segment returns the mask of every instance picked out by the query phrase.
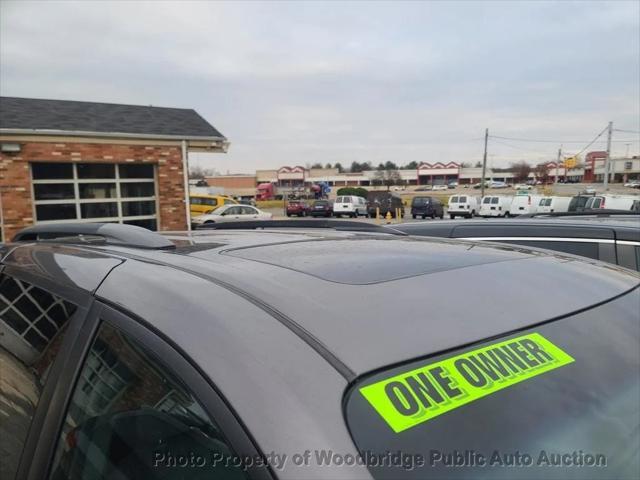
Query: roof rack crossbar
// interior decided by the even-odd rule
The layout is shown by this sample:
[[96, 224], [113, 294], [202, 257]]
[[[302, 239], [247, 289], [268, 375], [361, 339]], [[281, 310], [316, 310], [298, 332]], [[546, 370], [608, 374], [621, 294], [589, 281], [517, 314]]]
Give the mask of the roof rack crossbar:
[[141, 227], [133, 225], [106, 223], [78, 223], [70, 222], [55, 224], [41, 224], [26, 228], [18, 232], [13, 238], [13, 242], [45, 241], [58, 240], [67, 243], [91, 243], [91, 238], [84, 237], [99, 237], [105, 244], [138, 248], [163, 250], [168, 249], [174, 249], [175, 245], [168, 239], [156, 233]]
[[333, 229], [339, 231], [382, 233], [395, 235], [406, 236], [407, 234], [391, 227], [385, 227], [365, 222], [355, 221], [317, 219], [313, 220], [269, 220], [229, 222], [200, 225], [196, 227], [196, 231], [211, 230], [261, 229], [295, 228], [306, 229], [314, 229], [318, 228]]

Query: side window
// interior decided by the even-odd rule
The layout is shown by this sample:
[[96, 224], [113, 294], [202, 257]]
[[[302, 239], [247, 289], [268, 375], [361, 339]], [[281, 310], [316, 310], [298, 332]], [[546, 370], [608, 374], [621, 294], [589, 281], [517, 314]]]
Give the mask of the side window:
[[203, 201], [204, 204], [210, 206], [215, 207], [219, 204], [218, 203], [217, 199], [213, 198], [204, 198]]
[[532, 241], [520, 240], [518, 241], [506, 241], [500, 243], [509, 243], [557, 251], [590, 258], [595, 259], [599, 259], [599, 243], [589, 243], [565, 241]]
[[190, 204], [193, 205], [200, 205], [201, 203], [201, 199], [198, 197], [190, 197]]
[[241, 207], [242, 211], [242, 214], [247, 215], [254, 215], [257, 213], [252, 207], [244, 206], [246, 207]]
[[58, 353], [70, 318], [76, 310], [75, 306], [48, 292], [31, 284], [6, 275], [0, 275], [0, 404], [2, 415], [0, 426], [0, 478], [14, 479], [24, 444], [49, 371]]
[[[234, 455], [217, 424], [212, 421], [185, 384], [149, 351], [136, 341], [107, 323], [103, 323], [86, 358], [73, 393], [54, 458], [51, 476], [54, 480], [76, 478], [109, 479], [194, 479], [209, 478], [239, 479], [246, 478], [240, 469], [212, 463], [212, 459]], [[187, 468], [175, 468], [175, 462], [181, 462], [181, 458], [197, 458], [197, 465]]]

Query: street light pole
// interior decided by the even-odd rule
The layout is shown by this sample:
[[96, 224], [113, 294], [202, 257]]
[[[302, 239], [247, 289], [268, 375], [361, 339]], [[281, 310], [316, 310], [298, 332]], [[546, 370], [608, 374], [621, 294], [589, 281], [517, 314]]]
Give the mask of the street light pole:
[[488, 133], [488, 128], [486, 128], [485, 131], [484, 145], [483, 164], [482, 168], [481, 191], [481, 197], [484, 197], [485, 183], [486, 170], [487, 156]]
[[607, 192], [609, 188], [608, 185], [609, 181], [610, 161], [611, 143], [612, 137], [613, 123], [610, 121], [608, 125], [607, 145], [605, 162], [604, 171], [604, 188]]

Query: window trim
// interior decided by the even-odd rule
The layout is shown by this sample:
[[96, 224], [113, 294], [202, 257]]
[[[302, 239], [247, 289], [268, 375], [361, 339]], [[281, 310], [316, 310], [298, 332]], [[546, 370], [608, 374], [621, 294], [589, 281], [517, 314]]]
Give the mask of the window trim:
[[[115, 176], [111, 178], [79, 178], [78, 173], [78, 163], [38, 161], [29, 163], [31, 187], [32, 212], [34, 223], [45, 224], [66, 223], [70, 221], [90, 223], [97, 222], [114, 222], [123, 223], [127, 221], [148, 220], [155, 220], [157, 230], [161, 230], [160, 221], [160, 212], [157, 164], [153, 163], [145, 163], [139, 165], [151, 165], [153, 172], [153, 177], [133, 178], [120, 178], [120, 165], [128, 165], [132, 163], [86, 162], [80, 162], [80, 164], [103, 164], [114, 165]], [[35, 179], [33, 175], [33, 165], [42, 163], [65, 164], [70, 164], [72, 167], [73, 179]], [[74, 198], [49, 200], [37, 200], [35, 196], [35, 186], [40, 184], [72, 184], [74, 191]], [[37, 206], [44, 205], [62, 205], [69, 204], [75, 205], [76, 219], [44, 220], [37, 220]], [[116, 193], [114, 198], [84, 199], [80, 197], [80, 184], [99, 184], [107, 183], [115, 184]], [[117, 215], [113, 216], [89, 218], [82, 218], [81, 205], [90, 203], [117, 203]], [[121, 187], [122, 183], [153, 183], [155, 195], [144, 197], [121, 197]], [[122, 203], [132, 201], [140, 202], [147, 201], [155, 201], [155, 214], [151, 215], [123, 216]]]
[[51, 420], [50, 416], [53, 408], [58, 404], [61, 391], [61, 385], [68, 374], [67, 366], [75, 348], [76, 343], [81, 337], [88, 318], [93, 307], [93, 298], [89, 293], [82, 290], [58, 283], [28, 271], [9, 265], [2, 265], [0, 273], [31, 284], [76, 305], [76, 312], [70, 317], [68, 326], [58, 354], [52, 364], [32, 419], [23, 447], [15, 479], [30, 478], [37, 479], [39, 476], [31, 476], [30, 472], [35, 468], [43, 464], [41, 454], [42, 449], [47, 447], [47, 427]]
[[[96, 300], [83, 327], [82, 335], [78, 337], [70, 359], [65, 365], [65, 376], [58, 381], [58, 388], [63, 392], [50, 407], [47, 413], [48, 427], [47, 438], [43, 440], [42, 450], [39, 465], [34, 465], [29, 471], [28, 480], [37, 480], [50, 477], [53, 460], [69, 405], [88, 354], [102, 322], [106, 323], [128, 335], [155, 355], [162, 365], [171, 371], [183, 381], [208, 414], [217, 424], [224, 433], [232, 448], [238, 455], [260, 455], [257, 444], [237, 415], [218, 391], [213, 383], [181, 349], [147, 322], [134, 314], [117, 308], [105, 301]], [[259, 480], [276, 478], [270, 468], [254, 469], [246, 470], [249, 478]]]

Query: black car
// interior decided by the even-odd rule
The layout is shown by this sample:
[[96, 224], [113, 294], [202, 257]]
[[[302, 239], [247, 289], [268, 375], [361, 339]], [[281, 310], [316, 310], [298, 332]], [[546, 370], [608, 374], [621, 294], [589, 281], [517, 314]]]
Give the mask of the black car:
[[333, 213], [333, 203], [328, 200], [315, 200], [310, 208], [309, 215], [313, 217], [332, 217]]
[[367, 210], [368, 216], [374, 218], [378, 214], [383, 217], [389, 213], [394, 219], [399, 212], [400, 217], [404, 217], [405, 214], [404, 209], [404, 204], [400, 196], [398, 196], [389, 192], [384, 192], [374, 191], [368, 193], [367, 198], [368, 205]]
[[303, 220], [217, 223], [207, 230], [159, 234], [131, 225], [78, 223], [37, 225], [18, 233], [11, 243], [0, 246], [0, 448], [0, 479], [157, 480], [432, 479], [542, 478], [637, 479], [639, 468], [640, 418], [638, 404], [640, 393], [640, 290], [637, 272], [570, 255], [512, 245], [411, 236], [364, 221]]
[[394, 225], [394, 229], [416, 236], [455, 238], [477, 241], [487, 241], [521, 245], [570, 253], [619, 265], [635, 270], [640, 270], [640, 215], [628, 214], [606, 216], [606, 213], [590, 214], [584, 213], [579, 215], [537, 214], [516, 219], [493, 219], [466, 221], [447, 221], [435, 223], [411, 223]]
[[411, 208], [411, 213], [413, 220], [420, 216], [423, 219], [429, 217], [433, 219], [437, 217], [441, 219], [444, 217], [444, 209], [442, 204], [438, 198], [429, 196], [417, 196], [412, 199]]

